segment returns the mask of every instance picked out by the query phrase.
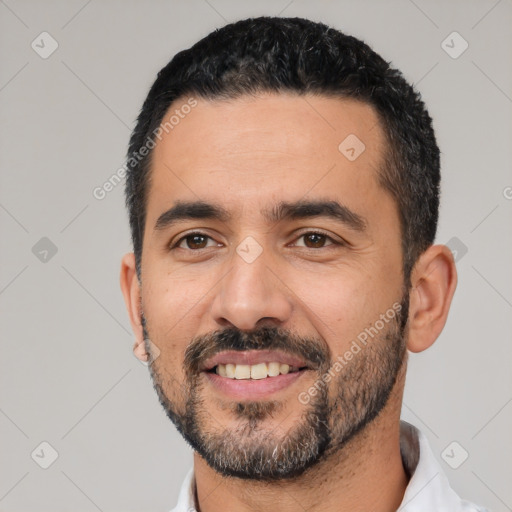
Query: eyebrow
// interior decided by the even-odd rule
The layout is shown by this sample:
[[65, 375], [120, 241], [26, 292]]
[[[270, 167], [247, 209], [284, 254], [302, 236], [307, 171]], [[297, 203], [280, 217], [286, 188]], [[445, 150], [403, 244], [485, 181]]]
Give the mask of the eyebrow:
[[318, 217], [327, 217], [342, 223], [355, 231], [364, 232], [367, 226], [367, 222], [364, 217], [351, 210], [346, 206], [336, 201], [330, 200], [317, 200], [313, 201], [299, 201], [291, 203], [283, 202], [280, 203], [269, 211], [264, 212], [265, 217], [271, 222], [279, 222], [285, 220], [294, 220]]
[[[321, 200], [309, 201], [301, 200], [296, 202], [282, 202], [270, 209], [263, 210], [262, 214], [269, 223], [276, 223], [286, 220], [295, 220], [319, 217], [327, 217], [342, 223], [353, 230], [359, 232], [365, 232], [367, 225], [366, 219], [339, 202], [330, 200]], [[180, 221], [189, 220], [215, 220], [227, 223], [232, 217], [228, 211], [220, 205], [199, 201], [179, 201], [172, 207], [160, 215], [155, 224], [154, 231], [160, 231], [166, 229]]]
[[229, 220], [230, 216], [226, 209], [220, 206], [200, 201], [189, 202], [179, 201], [172, 207], [160, 215], [155, 224], [154, 230], [159, 231], [170, 227], [179, 221], [188, 220], [218, 220], [224, 222]]

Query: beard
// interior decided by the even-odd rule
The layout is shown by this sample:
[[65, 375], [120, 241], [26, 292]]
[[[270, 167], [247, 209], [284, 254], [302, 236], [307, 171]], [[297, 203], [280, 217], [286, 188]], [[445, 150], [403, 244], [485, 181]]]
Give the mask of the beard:
[[[297, 336], [287, 330], [271, 327], [262, 327], [250, 332], [229, 328], [194, 338], [187, 347], [183, 364], [185, 382], [179, 383], [155, 360], [149, 365], [152, 381], [163, 409], [184, 438], [212, 469], [225, 476], [264, 481], [272, 481], [296, 478], [328, 456], [340, 450], [375, 419], [387, 403], [406, 358], [405, 331], [408, 307], [408, 293], [405, 293], [399, 310], [390, 322], [337, 372], [332, 372], [335, 363], [326, 342], [320, 338]], [[301, 417], [286, 431], [278, 425], [270, 429], [268, 422], [285, 407], [286, 402], [273, 400], [239, 401], [223, 402], [218, 415], [228, 413], [237, 419], [236, 426], [227, 428], [207, 409], [214, 401], [205, 402], [204, 388], [206, 381], [198, 369], [203, 361], [221, 350], [280, 349], [301, 357], [316, 374], [316, 394], [311, 393], [306, 404], [298, 399]], [[152, 359], [146, 320], [143, 316], [143, 326], [147, 352]], [[321, 379], [328, 372], [333, 375], [330, 386]]]

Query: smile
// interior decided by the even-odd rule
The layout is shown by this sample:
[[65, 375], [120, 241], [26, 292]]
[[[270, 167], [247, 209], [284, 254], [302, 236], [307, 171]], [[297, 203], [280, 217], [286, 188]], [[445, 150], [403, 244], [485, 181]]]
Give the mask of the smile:
[[231, 350], [218, 353], [206, 361], [201, 369], [210, 384], [218, 391], [232, 399], [263, 399], [278, 391], [286, 389], [299, 379], [311, 369], [304, 360], [297, 356], [282, 351], [270, 350], [235, 351]]
[[225, 364], [219, 364], [210, 371], [214, 372], [218, 375], [232, 379], [251, 379], [255, 380], [264, 379], [268, 377], [275, 377], [299, 371], [299, 368], [284, 363], [274, 362], [266, 363], [265, 362], [252, 365], [231, 363]]

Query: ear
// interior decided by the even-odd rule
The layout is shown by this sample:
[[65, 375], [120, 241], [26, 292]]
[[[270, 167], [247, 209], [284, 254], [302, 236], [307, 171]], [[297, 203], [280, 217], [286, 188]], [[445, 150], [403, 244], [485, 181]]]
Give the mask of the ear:
[[455, 263], [452, 253], [446, 245], [432, 245], [420, 257], [414, 266], [411, 277], [411, 288], [409, 308], [408, 335], [407, 348], [413, 352], [420, 352], [430, 347], [438, 337], [444, 327], [448, 314], [457, 283], [457, 275]]
[[122, 259], [120, 277], [120, 284], [129, 316], [132, 329], [135, 335], [135, 341], [133, 351], [136, 357], [143, 362], [147, 362], [149, 356], [146, 352], [145, 348], [142, 321], [141, 301], [140, 284], [136, 273], [135, 258], [134, 253], [127, 253]]

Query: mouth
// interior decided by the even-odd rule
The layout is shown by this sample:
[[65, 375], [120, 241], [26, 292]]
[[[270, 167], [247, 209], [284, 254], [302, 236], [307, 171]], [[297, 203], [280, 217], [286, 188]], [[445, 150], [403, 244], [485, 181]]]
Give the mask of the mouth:
[[219, 364], [209, 370], [208, 373], [214, 373], [223, 377], [231, 379], [236, 379], [240, 380], [245, 379], [257, 380], [276, 377], [280, 375], [286, 375], [289, 373], [297, 372], [308, 369], [305, 366], [300, 368], [289, 365], [285, 363], [280, 363], [275, 361], [266, 363], [264, 362], [252, 365], [230, 363], [224, 364]]
[[208, 380], [217, 390], [233, 399], [261, 399], [288, 387], [311, 369], [305, 362], [296, 356], [279, 351], [264, 350], [241, 351], [228, 351], [217, 354], [205, 362], [202, 371]]

